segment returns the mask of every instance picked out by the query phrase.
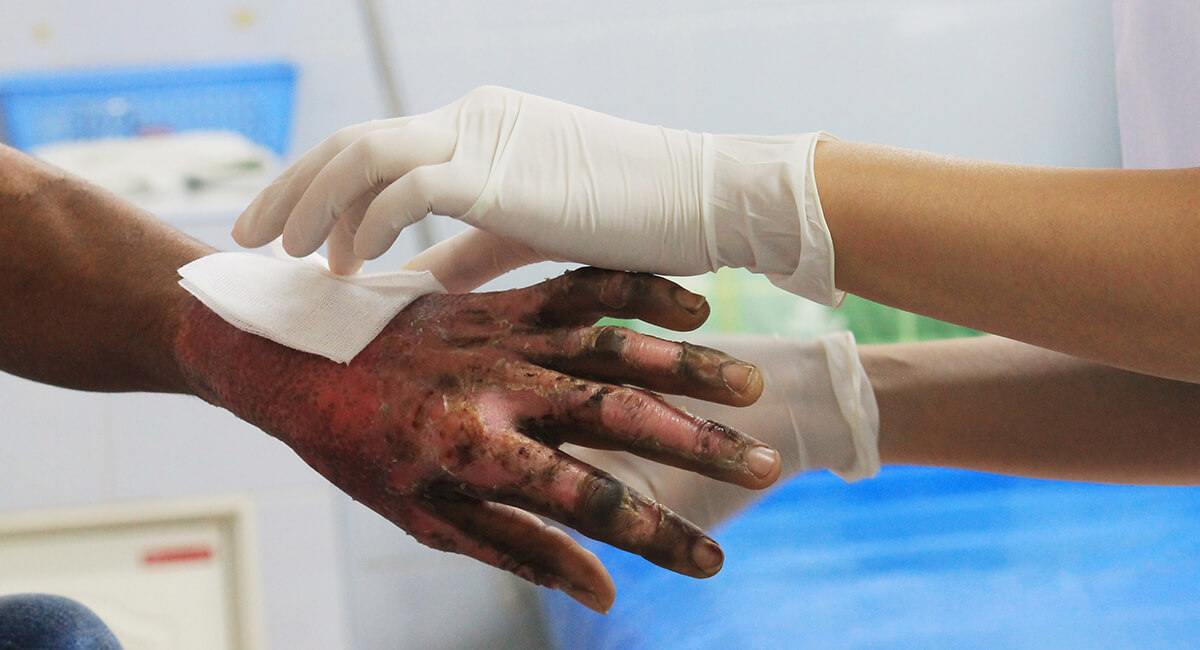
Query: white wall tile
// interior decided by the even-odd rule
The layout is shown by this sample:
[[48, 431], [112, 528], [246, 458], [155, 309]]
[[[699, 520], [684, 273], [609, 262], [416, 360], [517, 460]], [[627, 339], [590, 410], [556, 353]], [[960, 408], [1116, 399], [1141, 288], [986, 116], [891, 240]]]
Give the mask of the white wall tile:
[[766, 133], [823, 128], [845, 137], [994, 160], [1061, 165], [1118, 165], [1110, 4], [1093, 0], [991, 3], [947, 2], [943, 0], [897, 4], [882, 2], [851, 4], [842, 11], [825, 2], [815, 11], [800, 3], [790, 8], [743, 15], [733, 10], [697, 16], [691, 31], [695, 107], [706, 97], [718, 128], [736, 128], [729, 119]]
[[[639, 11], [623, 12], [619, 3], [557, 3], [556, 9], [532, 0], [501, 5], [473, 2], [470, 11], [439, 12], [431, 5], [415, 2], [387, 3], [396, 10], [386, 14], [393, 39], [394, 64], [413, 113], [430, 110], [455, 99], [477, 85], [492, 84], [503, 85], [643, 121], [660, 122], [679, 101], [678, 75], [663, 74], [664, 69], [677, 69], [687, 63], [667, 35], [673, 22], [665, 17], [674, 12], [675, 3], [641, 3]], [[453, 34], [455, 46], [448, 49], [442, 46], [445, 34]]]
[[508, 648], [534, 650], [550, 647], [544, 633], [534, 587], [518, 583], [494, 569], [476, 564], [463, 564], [451, 567], [441, 563], [418, 566], [376, 560], [358, 565], [353, 569], [353, 624], [356, 648], [420, 648], [432, 650], [487, 648]]
[[11, 510], [100, 503], [110, 498], [111, 451], [99, 424], [100, 404], [104, 396], [52, 387], [0, 373], [0, 509]]
[[651, 3], [656, 9], [629, 13], [610, 3], [558, 3], [557, 9], [537, 0], [502, 3], [460, 2], [451, 7], [408, 0], [387, 2], [397, 69], [413, 112], [434, 109], [482, 83], [506, 85], [643, 121], [712, 132], [781, 133], [825, 129], [849, 138], [1006, 161], [1066, 165], [1118, 164], [1110, 5], [1106, 0], [1018, 0], [996, 3], [963, 0], [754, 2]]
[[329, 486], [256, 494], [261, 574], [264, 587], [264, 613], [267, 648], [336, 650], [351, 647], [343, 566], [344, 551], [338, 532], [337, 493]]
[[437, 551], [423, 546], [387, 520], [343, 495], [339, 500], [347, 558], [346, 578], [349, 584], [351, 620], [357, 648], [411, 647], [433, 649], [501, 648], [548, 649], [535, 585], [461, 555]]
[[398, 569], [371, 563], [360, 568], [355, 585], [355, 648], [420, 648], [428, 650], [472, 650], [478, 648], [537, 650], [551, 647], [542, 630], [536, 597], [522, 586], [512, 584], [485, 567], [448, 568], [441, 566]]
[[190, 496], [324, 485], [326, 480], [310, 468], [284, 444], [221, 409], [215, 408], [195, 397], [168, 395], [129, 394], [112, 396], [104, 402], [103, 423], [111, 441], [113, 458], [112, 494], [117, 499]]

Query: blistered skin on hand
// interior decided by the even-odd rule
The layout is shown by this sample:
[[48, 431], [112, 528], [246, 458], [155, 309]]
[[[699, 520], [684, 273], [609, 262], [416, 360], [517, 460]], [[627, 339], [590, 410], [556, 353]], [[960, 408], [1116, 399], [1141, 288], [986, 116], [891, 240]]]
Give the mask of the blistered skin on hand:
[[[560, 588], [593, 609], [605, 611], [613, 599], [613, 585], [597, 559], [564, 534], [532, 515], [545, 516], [683, 574], [706, 578], [720, 569], [720, 548], [698, 528], [598, 469], [580, 462], [557, 449], [562, 441], [627, 451], [751, 487], [766, 487], [779, 472], [755, 475], [747, 466], [747, 454], [761, 445], [741, 433], [680, 411], [642, 390], [591, 379], [618, 381], [733, 403], [758, 397], [753, 388], [734, 391], [721, 376], [720, 368], [739, 363], [714, 350], [670, 343], [619, 329], [589, 327], [600, 316], [638, 317], [665, 325], [697, 326], [707, 311], [675, 284], [650, 276], [587, 269], [523, 290], [493, 294], [431, 295], [416, 300], [347, 366], [293, 350], [232, 328], [199, 304], [193, 308], [178, 344], [180, 358], [199, 394], [280, 438], [333, 483], [431, 547], [470, 555], [539, 584]], [[559, 370], [575, 371], [592, 379], [561, 375]]]

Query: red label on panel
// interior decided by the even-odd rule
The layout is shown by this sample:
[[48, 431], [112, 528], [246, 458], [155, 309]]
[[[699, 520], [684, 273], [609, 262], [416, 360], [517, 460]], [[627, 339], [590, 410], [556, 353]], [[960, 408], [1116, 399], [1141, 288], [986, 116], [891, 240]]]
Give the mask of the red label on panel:
[[197, 545], [193, 546], [187, 546], [169, 547], [147, 551], [143, 557], [143, 562], [148, 565], [157, 565], [177, 563], [207, 561], [213, 558], [214, 553], [212, 547], [205, 545]]

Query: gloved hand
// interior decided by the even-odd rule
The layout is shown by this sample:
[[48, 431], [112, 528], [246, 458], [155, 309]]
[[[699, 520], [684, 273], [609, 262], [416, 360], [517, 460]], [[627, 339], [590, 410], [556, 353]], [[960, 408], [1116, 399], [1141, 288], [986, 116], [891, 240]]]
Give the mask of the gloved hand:
[[[852, 333], [840, 332], [807, 341], [742, 336], [694, 337], [700, 343], [717, 347], [757, 365], [764, 377], [764, 391], [757, 403], [743, 409], [686, 398], [667, 397], [668, 401], [698, 415], [727, 423], [774, 447], [781, 455], [783, 468], [779, 485], [792, 475], [819, 469], [830, 469], [848, 482], [875, 476], [880, 467], [878, 447], [879, 415], [873, 391], [860, 362]], [[570, 446], [567, 452], [612, 474], [703, 528], [714, 526], [764, 495], [625, 454]]]
[[443, 244], [429, 255], [466, 262], [464, 269], [437, 275], [451, 292], [479, 283], [522, 264], [551, 258], [617, 269], [692, 276], [730, 265], [762, 273], [784, 289], [829, 305], [841, 298], [833, 285], [833, 251], [812, 178], [812, 156], [819, 134], [769, 137], [700, 134], [640, 124], [504, 88], [483, 87], [440, 109], [417, 116], [373, 122], [343, 129], [305, 155], [256, 198], [234, 226], [234, 239], [244, 246], [264, 245], [282, 233], [285, 250], [296, 257], [314, 252], [328, 237], [328, 257], [333, 271], [347, 274], [387, 250], [402, 229], [432, 212], [459, 219], [488, 233], [470, 231]]

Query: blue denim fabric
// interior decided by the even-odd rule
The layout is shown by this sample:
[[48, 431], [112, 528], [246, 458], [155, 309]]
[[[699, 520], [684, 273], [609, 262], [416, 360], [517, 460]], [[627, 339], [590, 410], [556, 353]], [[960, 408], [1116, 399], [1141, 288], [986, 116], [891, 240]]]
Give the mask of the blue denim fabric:
[[111, 631], [93, 612], [83, 605], [65, 597], [40, 594], [20, 594], [0, 597], [0, 650], [121, 650], [121, 645]]

